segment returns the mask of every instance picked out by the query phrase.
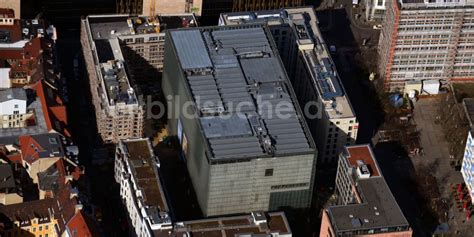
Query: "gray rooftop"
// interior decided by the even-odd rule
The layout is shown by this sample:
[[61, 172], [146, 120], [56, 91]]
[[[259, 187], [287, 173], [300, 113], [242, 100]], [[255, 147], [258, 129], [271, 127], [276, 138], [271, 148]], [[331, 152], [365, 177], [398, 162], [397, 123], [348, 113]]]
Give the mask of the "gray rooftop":
[[364, 202], [360, 204], [352, 204], [344, 206], [334, 206], [327, 208], [336, 231], [337, 232], [360, 230], [381, 229], [391, 227], [408, 227], [409, 224], [398, 205], [383, 177], [381, 176], [364, 179], [360, 179], [358, 182], [358, 189]]
[[191, 14], [182, 14], [178, 15], [159, 15], [155, 17], [122, 15], [92, 15], [87, 17], [86, 21], [90, 30], [90, 37], [94, 44], [93, 48], [101, 69], [100, 73], [103, 80], [104, 88], [103, 92], [108, 97], [106, 98], [108, 105], [113, 106], [117, 103], [134, 104], [138, 103], [136, 95], [130, 83], [124, 64], [124, 60], [120, 43], [124, 36], [143, 37], [143, 35], [154, 35], [158, 40], [158, 35], [168, 28], [175, 28], [191, 26], [195, 24], [195, 17]]
[[52, 190], [56, 191], [59, 186], [59, 181], [60, 173], [55, 163], [54, 165], [49, 166], [49, 168], [42, 172], [38, 173], [38, 181], [39, 189], [45, 191]]
[[29, 110], [33, 110], [35, 115], [35, 125], [29, 126], [22, 128], [1, 128], [0, 131], [0, 137], [17, 137], [21, 135], [29, 134], [32, 135], [36, 134], [49, 133], [46, 123], [43, 110], [39, 98], [35, 98], [37, 99], [31, 103], [27, 108]]
[[274, 26], [278, 27], [285, 26], [290, 28], [295, 38], [295, 41], [304, 60], [306, 66], [313, 81], [314, 86], [321, 98], [325, 103], [325, 111], [330, 118], [338, 118], [355, 117], [354, 112], [345, 92], [336, 69], [318, 26], [316, 15], [312, 7], [300, 7], [278, 10], [272, 10], [252, 12], [222, 13], [220, 17], [220, 25], [237, 25], [263, 23], [268, 25], [271, 30]]
[[15, 181], [12, 168], [10, 165], [11, 164], [0, 164], [0, 190], [5, 189], [11, 189], [16, 187]]
[[[92, 15], [88, 16], [88, 20], [92, 33], [92, 37], [94, 40], [105, 39], [113, 39], [122, 36], [131, 35], [150, 34], [163, 32], [168, 29], [173, 29], [186, 27], [195, 25], [195, 17], [191, 14], [163, 15], [157, 15], [155, 19], [153, 19], [147, 16], [136, 16], [122, 15]], [[190, 25], [183, 25], [184, 22]], [[160, 26], [158, 28], [154, 27], [156, 25]]]
[[314, 144], [311, 138], [296, 101], [294, 93], [279, 57], [274, 48], [271, 37], [264, 26], [250, 26], [246, 28], [226, 27], [215, 27], [174, 31], [170, 31], [171, 37], [184, 73], [187, 79], [187, 84], [199, 111], [199, 117], [201, 127], [210, 147], [212, 159], [230, 159], [264, 157], [297, 154], [310, 154], [315, 152]]
[[8, 89], [0, 90], [0, 102], [3, 102], [14, 99], [21, 100], [27, 100], [27, 96], [25, 90], [21, 88], [12, 88]]

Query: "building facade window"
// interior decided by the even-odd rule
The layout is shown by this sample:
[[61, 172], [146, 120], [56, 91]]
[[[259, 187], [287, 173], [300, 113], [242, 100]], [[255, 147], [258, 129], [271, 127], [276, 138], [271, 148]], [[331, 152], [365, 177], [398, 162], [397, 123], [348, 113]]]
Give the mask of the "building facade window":
[[271, 169], [266, 169], [265, 172], [265, 176], [273, 176], [273, 171], [275, 170]]

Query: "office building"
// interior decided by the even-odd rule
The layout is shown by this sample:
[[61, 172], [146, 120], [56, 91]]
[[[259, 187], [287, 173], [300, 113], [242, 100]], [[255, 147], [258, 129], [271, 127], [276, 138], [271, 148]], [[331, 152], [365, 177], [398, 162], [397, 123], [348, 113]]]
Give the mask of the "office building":
[[202, 14], [205, 17], [218, 18], [221, 13], [226, 12], [234, 12], [253, 11], [274, 10], [284, 8], [292, 7], [296, 7], [304, 5], [304, 0], [203, 0], [202, 7], [203, 7]]
[[434, 1], [410, 0], [403, 0], [397, 1], [393, 0], [388, 2], [386, 14], [378, 45], [379, 64], [379, 74], [384, 81], [385, 89], [389, 91], [403, 91], [406, 83], [413, 81], [421, 82], [427, 80], [436, 80], [443, 83], [462, 81], [472, 81], [474, 77], [474, 59], [473, 55], [474, 49], [474, 2], [469, 0], [465, 1], [458, 1], [438, 0]]
[[270, 29], [299, 101], [319, 152], [318, 162], [337, 162], [338, 155], [345, 145], [355, 144], [359, 125], [355, 114], [338, 74], [327, 47], [317, 25], [317, 18], [312, 7], [302, 7], [275, 11], [270, 11], [235, 13], [229, 13], [221, 14], [219, 25], [238, 25], [258, 23], [267, 24]]
[[202, 0], [117, 0], [116, 5], [117, 9], [117, 13], [122, 14], [129, 14], [138, 15], [153, 16], [159, 13], [162, 14], [187, 13], [193, 13], [200, 17], [202, 9]]
[[470, 129], [467, 136], [466, 142], [461, 169], [461, 172], [466, 186], [469, 191], [469, 194], [473, 203], [474, 203], [474, 173], [474, 129], [473, 131], [474, 125], [473, 121], [474, 117], [474, 99], [470, 98], [465, 98], [463, 101], [463, 105], [469, 125]]
[[337, 204], [324, 209], [323, 214], [320, 232], [320, 236], [378, 236], [411, 237], [413, 232], [390, 190], [381, 172], [370, 145], [356, 145], [346, 147], [340, 156], [336, 179], [336, 186]]
[[116, 143], [122, 139], [137, 137], [142, 137], [145, 112], [144, 105], [139, 99], [141, 94], [150, 88], [150, 84], [159, 84], [160, 75], [163, 65], [164, 43], [164, 32], [168, 29], [194, 26], [197, 22], [192, 14], [185, 14], [181, 15], [161, 15], [154, 17], [134, 17], [127, 15], [101, 15], [89, 16], [82, 21], [81, 40], [84, 55], [89, 77], [93, 102], [95, 109], [99, 133], [105, 143]]
[[268, 28], [264, 26], [229, 26], [193, 29], [170, 30], [166, 36], [165, 61], [163, 76], [163, 91], [166, 96], [175, 96], [167, 111], [170, 116], [168, 124], [169, 134], [178, 136], [199, 203], [204, 215], [211, 216], [248, 212], [256, 210], [275, 210], [283, 206], [290, 206], [296, 208], [308, 208], [311, 202], [317, 151], [289, 80], [287, 76]]

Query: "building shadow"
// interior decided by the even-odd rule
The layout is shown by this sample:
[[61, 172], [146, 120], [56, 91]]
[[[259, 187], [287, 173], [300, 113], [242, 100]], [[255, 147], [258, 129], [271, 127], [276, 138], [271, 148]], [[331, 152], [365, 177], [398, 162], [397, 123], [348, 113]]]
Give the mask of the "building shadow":
[[4, 214], [0, 212], [0, 236], [7, 236], [5, 237], [12, 236], [31, 237], [35, 237], [35, 235], [34, 234], [22, 229], [14, 224], [10, 218]]
[[170, 140], [161, 143], [154, 149], [160, 161], [160, 175], [164, 184], [165, 193], [172, 216], [173, 219], [178, 221], [187, 220], [193, 220], [203, 218], [203, 215], [199, 206], [192, 182], [185, 161], [182, 156], [180, 146], [177, 137], [169, 137]]
[[397, 142], [377, 143], [374, 149], [377, 159], [379, 165], [383, 175], [398, 204], [413, 230], [414, 236], [430, 236], [439, 224], [439, 218], [435, 212], [430, 206], [431, 202], [425, 194], [425, 191], [420, 187], [419, 180], [420, 175], [424, 176], [424, 174], [416, 174], [414, 165], [402, 145]]
[[[368, 60], [367, 55], [363, 56], [362, 46], [356, 37], [351, 27], [351, 22], [347, 13], [346, 9], [336, 9], [332, 10], [325, 10], [316, 12], [319, 20], [319, 25], [325, 41], [328, 47], [332, 46], [336, 46], [336, 52], [332, 54], [332, 58], [335, 64], [346, 92], [358, 119], [359, 125], [357, 143], [362, 144], [367, 143], [371, 143], [371, 139], [375, 133], [382, 124], [385, 118], [385, 116], [380, 98], [383, 96], [373, 83], [369, 81], [369, 76], [371, 72], [370, 63], [365, 62]], [[376, 52], [373, 48], [373, 61], [376, 62]]]

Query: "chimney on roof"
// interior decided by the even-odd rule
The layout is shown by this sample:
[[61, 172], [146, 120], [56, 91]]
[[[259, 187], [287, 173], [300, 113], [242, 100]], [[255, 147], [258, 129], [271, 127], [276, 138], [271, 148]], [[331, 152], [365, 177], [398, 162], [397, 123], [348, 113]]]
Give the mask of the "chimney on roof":
[[76, 204], [75, 207], [75, 212], [76, 214], [82, 210], [83, 209], [83, 205], [81, 204]]
[[255, 211], [257, 212], [253, 212], [251, 213], [253, 220], [253, 221], [256, 225], [265, 224], [267, 223], [267, 219], [264, 212], [260, 211]]

